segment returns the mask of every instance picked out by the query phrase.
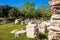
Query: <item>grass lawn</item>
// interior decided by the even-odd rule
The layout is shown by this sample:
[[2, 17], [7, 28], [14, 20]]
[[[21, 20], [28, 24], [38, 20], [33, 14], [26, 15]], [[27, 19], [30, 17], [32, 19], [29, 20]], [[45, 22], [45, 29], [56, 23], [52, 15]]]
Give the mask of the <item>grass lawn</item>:
[[[0, 40], [42, 40], [40, 39], [45, 37], [44, 36], [40, 36], [40, 37], [32, 39], [33, 38], [27, 38], [26, 35], [24, 35], [18, 38], [14, 37], [14, 35], [9, 33], [11, 32], [11, 31], [15, 29], [18, 29], [19, 30], [25, 27], [25, 25], [16, 25], [12, 23], [8, 24], [0, 25]], [[47, 32], [45, 36], [46, 36], [47, 39]]]

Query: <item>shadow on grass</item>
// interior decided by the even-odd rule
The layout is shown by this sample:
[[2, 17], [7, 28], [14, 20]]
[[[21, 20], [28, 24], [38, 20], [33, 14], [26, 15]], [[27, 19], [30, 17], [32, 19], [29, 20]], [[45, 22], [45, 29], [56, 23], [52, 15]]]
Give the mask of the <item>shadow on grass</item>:
[[47, 36], [46, 35], [42, 35], [42, 34], [37, 37], [41, 40], [45, 40], [46, 39], [47, 40]]

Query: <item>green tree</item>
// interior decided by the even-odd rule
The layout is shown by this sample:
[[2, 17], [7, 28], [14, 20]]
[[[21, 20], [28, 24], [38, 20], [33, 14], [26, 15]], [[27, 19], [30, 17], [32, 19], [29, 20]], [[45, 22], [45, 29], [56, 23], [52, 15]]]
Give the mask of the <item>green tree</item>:
[[20, 14], [18, 10], [16, 9], [18, 8], [11, 8], [13, 9], [9, 10], [9, 15], [8, 13], [9, 17], [18, 17]]
[[40, 17], [44, 18], [46, 13], [48, 9], [48, 6], [46, 5], [42, 5], [44, 6], [40, 6], [36, 11], [36, 17]]
[[51, 17], [52, 13], [51, 14], [51, 9], [49, 8], [46, 13], [45, 16], [48, 17], [46, 18]]
[[11, 8], [12, 10], [12, 7], [8, 5], [3, 5], [5, 6], [0, 6], [0, 17], [8, 17], [9, 11]]
[[34, 3], [32, 2], [25, 2], [21, 10], [27, 19], [28, 16], [29, 18], [34, 17], [33, 13], [34, 15], [34, 9], [35, 11], [34, 7]]

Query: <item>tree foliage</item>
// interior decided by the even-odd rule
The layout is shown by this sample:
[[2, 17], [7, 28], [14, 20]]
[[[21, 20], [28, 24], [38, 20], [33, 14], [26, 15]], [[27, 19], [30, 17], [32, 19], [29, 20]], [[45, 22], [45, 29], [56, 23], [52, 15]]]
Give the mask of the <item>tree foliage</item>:
[[46, 14], [48, 10], [48, 6], [44, 5], [42, 6], [41, 6], [35, 11], [37, 12], [35, 12], [37, 17], [43, 17], [41, 18], [45, 17]]
[[8, 17], [9, 11], [12, 7], [7, 5], [3, 6], [0, 6], [0, 17]]
[[0, 17], [13, 17], [17, 18], [21, 17], [28, 18], [43, 18], [47, 17], [48, 18], [49, 17], [50, 19], [51, 15], [51, 10], [49, 6], [45, 5], [41, 6], [36, 9], [35, 10], [35, 6], [34, 2], [25, 2], [20, 9], [15, 8], [17, 7], [12, 7], [7, 5], [3, 6], [0, 6]]
[[29, 17], [29, 18], [33, 17], [34, 11], [34, 3], [32, 2], [25, 2], [22, 9], [21, 10], [25, 16], [25, 17]]
[[11, 8], [13, 9], [9, 10], [9, 17], [13, 17], [17, 18], [23, 15], [22, 14], [17, 8]]
[[51, 9], [49, 8], [46, 13], [45, 16], [47, 17], [51, 17], [52, 13], [51, 14]]

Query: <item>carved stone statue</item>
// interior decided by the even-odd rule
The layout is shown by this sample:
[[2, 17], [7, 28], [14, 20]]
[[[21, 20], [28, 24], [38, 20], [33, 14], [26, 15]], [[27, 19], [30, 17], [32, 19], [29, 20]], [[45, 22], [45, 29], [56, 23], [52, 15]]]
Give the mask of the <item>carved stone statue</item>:
[[51, 20], [51, 24], [48, 36], [48, 40], [60, 40], [60, 0], [49, 0], [50, 5], [51, 7], [52, 13]]

